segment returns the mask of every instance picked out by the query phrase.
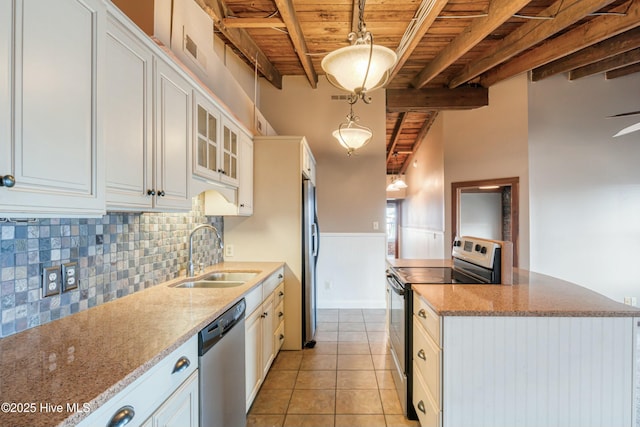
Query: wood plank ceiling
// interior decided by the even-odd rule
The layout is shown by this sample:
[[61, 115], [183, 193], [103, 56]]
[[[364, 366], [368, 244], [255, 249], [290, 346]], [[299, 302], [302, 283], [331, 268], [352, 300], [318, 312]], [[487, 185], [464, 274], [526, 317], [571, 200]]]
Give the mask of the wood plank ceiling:
[[[387, 174], [403, 173], [440, 110], [474, 108], [488, 104], [488, 87], [523, 72], [530, 72], [532, 80], [540, 80], [559, 73], [567, 73], [567, 78], [576, 79], [601, 72], [611, 79], [640, 71], [640, 0], [367, 0], [364, 9], [364, 20], [376, 43], [394, 49], [399, 57], [387, 85], [386, 139], [387, 143]], [[276, 87], [281, 87], [283, 75], [304, 75], [313, 88], [323, 73], [320, 63], [325, 54], [349, 44], [347, 34], [357, 28], [360, 0], [195, 0], [213, 19], [216, 33], [253, 66]]]

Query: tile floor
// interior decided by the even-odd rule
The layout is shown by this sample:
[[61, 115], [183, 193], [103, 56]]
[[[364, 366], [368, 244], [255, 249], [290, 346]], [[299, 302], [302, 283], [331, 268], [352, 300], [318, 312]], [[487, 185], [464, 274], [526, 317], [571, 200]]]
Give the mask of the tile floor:
[[296, 351], [280, 351], [248, 414], [248, 427], [386, 427], [406, 426], [419, 427], [418, 421], [409, 421], [403, 414], [391, 374], [393, 361], [389, 352], [385, 327], [385, 309], [327, 309], [318, 311], [317, 345], [313, 348]]

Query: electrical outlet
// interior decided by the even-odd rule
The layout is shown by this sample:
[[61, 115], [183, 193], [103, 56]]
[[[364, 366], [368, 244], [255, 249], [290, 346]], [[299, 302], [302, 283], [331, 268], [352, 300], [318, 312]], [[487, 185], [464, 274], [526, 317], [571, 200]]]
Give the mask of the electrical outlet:
[[79, 275], [77, 262], [69, 262], [62, 265], [62, 292], [64, 292], [78, 288]]
[[628, 305], [635, 306], [637, 305], [637, 301], [636, 297], [624, 297], [624, 304]]
[[232, 244], [229, 244], [225, 245], [225, 256], [228, 257], [233, 257], [234, 255], [234, 247]]
[[372, 227], [373, 225], [373, 230], [378, 230], [379, 228], [379, 222], [377, 221], [373, 221]]
[[42, 293], [43, 297], [46, 297], [55, 295], [60, 294], [61, 290], [61, 271], [60, 266], [54, 266], [52, 267], [44, 267], [42, 273]]

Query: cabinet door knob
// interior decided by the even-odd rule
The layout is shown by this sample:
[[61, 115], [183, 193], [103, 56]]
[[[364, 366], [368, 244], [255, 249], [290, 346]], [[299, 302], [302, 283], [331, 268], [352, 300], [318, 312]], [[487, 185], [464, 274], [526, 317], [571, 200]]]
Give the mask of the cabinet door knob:
[[426, 414], [426, 411], [424, 403], [422, 400], [420, 400], [417, 405], [417, 408], [422, 412]]
[[190, 360], [185, 356], [181, 356], [175, 364], [172, 373], [178, 373], [186, 369], [190, 366]]
[[112, 417], [109, 421], [106, 427], [123, 427], [130, 422], [134, 418], [135, 414], [134, 408], [128, 405], [120, 408]]
[[147, 191], [147, 195], [152, 196], [154, 196], [156, 193], [154, 189], [150, 189], [148, 190]]
[[426, 311], [424, 309], [420, 309], [418, 313], [418, 316], [426, 319]]
[[279, 337], [280, 340], [283, 340], [285, 336], [283, 335], [285, 334], [280, 334]]
[[278, 295], [279, 296], [281, 297], [284, 296], [284, 292], [282, 291], [280, 291]]
[[284, 313], [283, 312], [279, 312], [278, 316], [280, 317], [280, 318], [284, 316]]
[[426, 361], [426, 355], [423, 349], [420, 349], [417, 354], [418, 357]]
[[10, 175], [6, 175], [4, 176], [0, 176], [0, 186], [4, 186], [8, 188], [14, 187], [14, 186], [16, 182], [14, 176]]
[[279, 274], [278, 277], [279, 279], [283, 279], [284, 276], [281, 274]]

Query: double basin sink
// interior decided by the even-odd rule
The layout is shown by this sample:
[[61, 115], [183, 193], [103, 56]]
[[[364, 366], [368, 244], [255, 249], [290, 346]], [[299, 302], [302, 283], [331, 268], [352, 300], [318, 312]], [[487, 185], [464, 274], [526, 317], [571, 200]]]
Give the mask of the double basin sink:
[[254, 278], [259, 273], [255, 271], [219, 271], [217, 272], [211, 273], [198, 280], [184, 282], [174, 286], [177, 288], [227, 288], [239, 286]]

